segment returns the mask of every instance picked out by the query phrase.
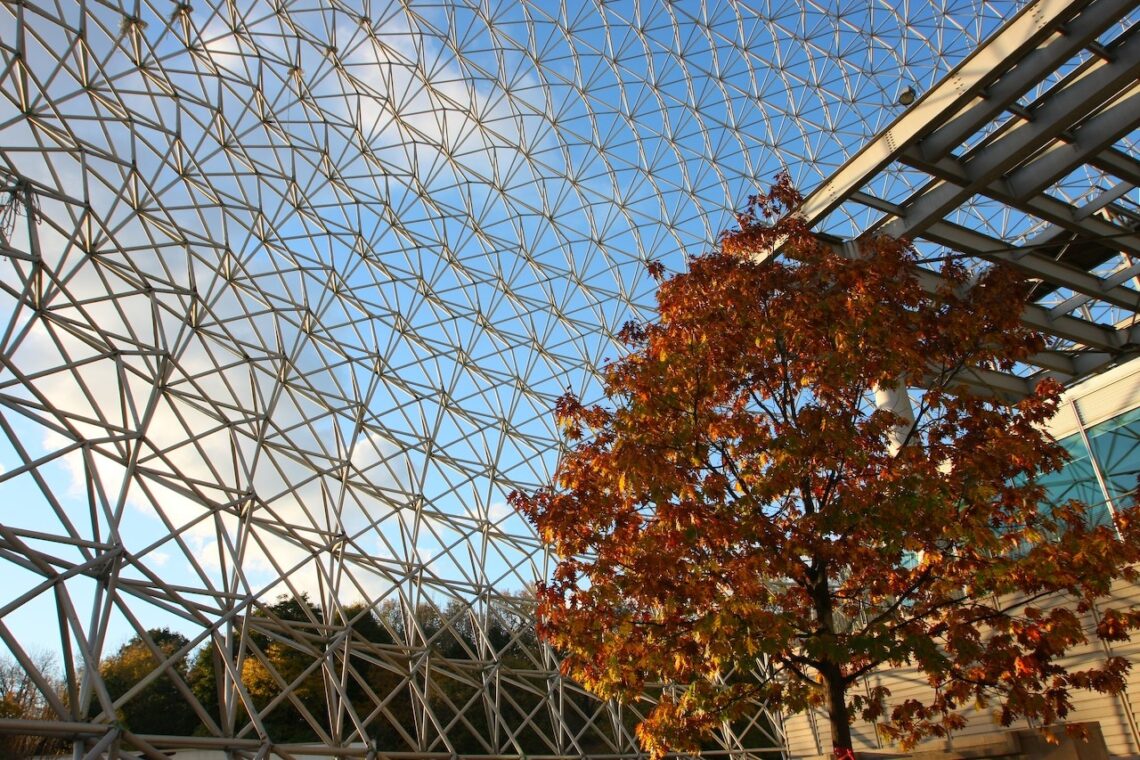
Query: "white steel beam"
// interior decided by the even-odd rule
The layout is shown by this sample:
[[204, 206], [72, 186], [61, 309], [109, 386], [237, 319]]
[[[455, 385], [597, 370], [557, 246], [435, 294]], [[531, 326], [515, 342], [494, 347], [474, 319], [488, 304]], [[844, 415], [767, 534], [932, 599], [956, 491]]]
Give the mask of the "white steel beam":
[[1096, 168], [1121, 179], [1134, 186], [1140, 186], [1140, 162], [1131, 156], [1115, 148], [1108, 148], [1092, 158], [1089, 163]]
[[[1032, 119], [1017, 124], [959, 160], [948, 157], [937, 162], [938, 166], [951, 166], [957, 176], [954, 182], [934, 183], [907, 204], [906, 222], [890, 223], [883, 232], [898, 236], [918, 236], [925, 227], [943, 216], [1042, 148], [1101, 104], [1125, 90], [1123, 103], [1131, 99], [1140, 70], [1140, 35], [1135, 35], [1119, 47], [1114, 59], [1093, 67], [1082, 77], [1055, 93], [1051, 93], [1032, 114]], [[917, 151], [904, 151], [899, 158], [922, 169], [929, 165]]]
[[[1026, 199], [1018, 199], [1007, 194], [1002, 183], [994, 182], [979, 190], [990, 197], [1007, 204], [1049, 223], [1079, 233], [1091, 240], [1104, 240], [1105, 244], [1135, 256], [1140, 256], [1140, 235], [1105, 220], [1094, 214], [1086, 213], [1084, 207], [1077, 207], [1047, 194], [1039, 194]], [[886, 220], [881, 224], [880, 231], [885, 234], [909, 237], [925, 236], [924, 230], [942, 217], [931, 218], [921, 215], [922, 209], [907, 207], [905, 215], [891, 220]], [[948, 183], [955, 187], [968, 182], [957, 162], [949, 159], [944, 159], [930, 169], [941, 178], [941, 182], [934, 182], [932, 186]]]
[[[1025, 324], [1046, 334], [1096, 350], [1116, 355], [1132, 349], [1140, 335], [1140, 324], [1133, 328], [1120, 328], [1099, 324], [1068, 315], [1055, 315], [1048, 309], [1038, 304], [1028, 303], [1023, 309], [1022, 320]], [[936, 293], [945, 288], [948, 282], [938, 273], [923, 267], [916, 267], [915, 274], [919, 284], [927, 293]], [[841, 242], [835, 241], [833, 245], [845, 255], [854, 255], [855, 245], [854, 241]]]
[[[1026, 304], [1022, 316], [1022, 322], [1045, 333], [1095, 349], [1119, 355], [1126, 347], [1136, 343], [1132, 328], [1118, 328], [1098, 324], [1067, 315], [1055, 316], [1046, 308], [1036, 304]], [[919, 282], [927, 292], [936, 292], [946, 282], [940, 275], [930, 270], [920, 268], [917, 273]]]
[[963, 383], [976, 393], [980, 392], [1014, 400], [1024, 398], [1032, 393], [1034, 385], [1032, 380], [1007, 373], [977, 368], [963, 368], [953, 375], [946, 385], [951, 387]]
[[[967, 165], [951, 157], [928, 163], [916, 151], [909, 151], [900, 156], [901, 160], [948, 182], [951, 186], [945, 189], [933, 184], [920, 194], [919, 199], [934, 193], [941, 198], [968, 197], [975, 189], [1037, 214], [1038, 192], [1084, 163], [1099, 165], [1129, 181], [1134, 178], [1140, 180], [1140, 162], [1108, 147], [1112, 142], [1131, 131], [1140, 120], [1140, 83], [1133, 83], [1105, 109], [1077, 128], [1067, 142], [1053, 142], [1028, 163], [1016, 168], [1004, 178], [991, 182], [982, 188], [977, 188]], [[892, 223], [891, 230], [906, 230], [905, 234], [916, 236], [923, 224], [929, 224], [928, 204], [916, 202], [908, 205], [908, 222]], [[1002, 143], [996, 142], [984, 149], [1000, 156]], [[1073, 216], [1078, 220], [1083, 217], [1075, 210], [1063, 217]]]
[[[967, 227], [940, 219], [928, 227], [921, 238], [945, 246], [959, 253], [991, 261], [1004, 263], [1014, 267], [1028, 276], [1050, 282], [1061, 283], [1067, 288], [1119, 307], [1134, 310], [1140, 310], [1140, 292], [1121, 284], [1131, 276], [1131, 268], [1123, 274], [1115, 272], [1110, 278], [1102, 278], [1080, 269], [1068, 265], [1033, 250], [1034, 246], [1015, 246]], [[852, 200], [895, 216], [905, 215], [900, 206], [863, 193], [855, 193]]]
[[[1075, 10], [1084, 4], [1063, 0], [1040, 0], [1024, 9], [888, 127], [807, 197], [798, 212], [811, 227], [898, 156], [902, 150], [911, 146], [935, 125], [944, 121], [975, 99], [992, 80], [1001, 63], [1026, 56], [1074, 15]], [[1042, 64], [1043, 77], [1050, 69]]]
[[[997, 117], [1028, 90], [1098, 37], [1134, 7], [1134, 0], [1102, 0], [1090, 4], [1038, 48], [1028, 53], [1011, 69], [985, 90], [979, 98], [960, 112], [945, 120], [919, 143], [919, 149], [926, 160], [936, 160], [945, 156], [979, 129]], [[1000, 66], [1003, 61], [992, 61], [993, 65]]]
[[924, 234], [923, 238], [946, 246], [963, 253], [990, 261], [1003, 263], [1015, 268], [1028, 276], [1052, 283], [1062, 283], [1067, 288], [1125, 309], [1140, 310], [1140, 292], [1118, 283], [1111, 283], [1098, 276], [1032, 251], [1006, 245], [1001, 241], [963, 226], [940, 220], [929, 227]]
[[1137, 82], [1112, 104], [1089, 119], [1074, 130], [1072, 139], [1066, 142], [1055, 142], [1039, 155], [1010, 172], [1004, 179], [1008, 194], [1016, 198], [1027, 198], [1039, 193], [1080, 165], [1088, 162], [1119, 139], [1133, 130], [1135, 125], [1140, 122], [1140, 82]]

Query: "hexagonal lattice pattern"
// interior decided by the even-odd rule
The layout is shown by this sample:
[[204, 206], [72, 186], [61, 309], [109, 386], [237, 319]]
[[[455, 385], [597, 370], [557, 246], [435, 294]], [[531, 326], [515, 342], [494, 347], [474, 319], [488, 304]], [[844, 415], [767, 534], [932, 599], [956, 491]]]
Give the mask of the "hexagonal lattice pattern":
[[[143, 741], [107, 728], [149, 695], [146, 684], [167, 684], [203, 738], [182, 743], [250, 750], [289, 740], [439, 753], [630, 754], [636, 708], [599, 705], [557, 676], [555, 657], [532, 640], [525, 591], [547, 568], [537, 539], [504, 505], [508, 491], [546, 480], [559, 446], [548, 409], [567, 385], [588, 397], [618, 327], [652, 307], [651, 259], [675, 269], [712, 242], [748, 194], [785, 166], [807, 189], [895, 116], [899, 92], [933, 82], [1012, 12], [1015, 3], [959, 0], [870, 3], [852, 13], [843, 2], [450, 2], [233, 0], [23, 3], [0, 5], [0, 297], [6, 317], [0, 342], [0, 579], [0, 638], [49, 693], [42, 718], [91, 724], [88, 745], [141, 747]], [[724, 729], [723, 748], [773, 746], [779, 728], [761, 717]], [[142, 686], [117, 692], [107, 668], [139, 651]], [[172, 648], [150, 631], [164, 626], [183, 635]]]

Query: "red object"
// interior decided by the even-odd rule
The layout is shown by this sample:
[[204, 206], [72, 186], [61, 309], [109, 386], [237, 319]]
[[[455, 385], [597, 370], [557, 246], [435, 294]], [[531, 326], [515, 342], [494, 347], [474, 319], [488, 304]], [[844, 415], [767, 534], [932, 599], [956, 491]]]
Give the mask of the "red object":
[[847, 748], [841, 748], [835, 747], [833, 750], [835, 760], [856, 760], [853, 749]]

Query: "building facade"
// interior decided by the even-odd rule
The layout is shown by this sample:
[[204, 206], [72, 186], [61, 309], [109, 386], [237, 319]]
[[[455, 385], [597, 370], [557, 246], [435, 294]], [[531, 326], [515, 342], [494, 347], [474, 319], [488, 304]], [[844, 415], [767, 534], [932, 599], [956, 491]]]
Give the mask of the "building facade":
[[[1049, 501], [1057, 503], [1075, 498], [1093, 507], [1089, 517], [1097, 523], [1108, 523], [1113, 512], [1134, 505], [1140, 473], [1140, 360], [1115, 367], [1068, 389], [1061, 407], [1050, 425], [1050, 431], [1071, 456], [1062, 470], [1045, 478]], [[1075, 650], [1065, 662], [1072, 667], [1090, 667], [1110, 656], [1120, 656], [1133, 663], [1126, 690], [1115, 695], [1078, 691], [1073, 693], [1075, 709], [1070, 719], [1075, 722], [1098, 721], [1109, 753], [1117, 757], [1135, 757], [1140, 754], [1140, 636], [1131, 641], [1108, 644], [1095, 639]], [[826, 714], [816, 712], [789, 717], [784, 721], [788, 750], [791, 757], [809, 757], [828, 753], [829, 734]], [[883, 670], [864, 679], [864, 687], [884, 685], [892, 690], [891, 702], [900, 702], [912, 696], [921, 700], [931, 692], [921, 675], [903, 670]], [[1004, 730], [996, 721], [996, 711], [991, 707], [966, 711], [969, 726], [948, 741], [948, 745]], [[869, 750], [890, 750], [872, 725], [859, 720], [852, 731], [859, 747]], [[1115, 587], [1111, 601], [1140, 605], [1140, 587], [1120, 580]], [[1086, 617], [1088, 631], [1095, 625], [1095, 610]], [[1022, 722], [1009, 729], [1030, 727]]]

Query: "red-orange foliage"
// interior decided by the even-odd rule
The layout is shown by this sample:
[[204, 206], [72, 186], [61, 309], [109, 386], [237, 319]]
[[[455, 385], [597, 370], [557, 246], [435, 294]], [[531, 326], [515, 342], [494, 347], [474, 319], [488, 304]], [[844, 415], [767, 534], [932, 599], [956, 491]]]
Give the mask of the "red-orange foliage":
[[[1041, 382], [1035, 395], [1011, 405], [970, 391], [960, 381], [962, 367], [1007, 368], [1042, 347], [1041, 339], [1019, 323], [1024, 287], [1006, 268], [994, 268], [976, 280], [953, 262], [942, 267], [944, 286], [931, 294], [915, 280], [915, 251], [904, 242], [881, 238], [862, 241], [859, 257], [843, 257], [785, 212], [800, 200], [785, 178], [741, 217], [741, 230], [658, 287], [659, 320], [622, 331], [631, 353], [605, 370], [605, 390], [614, 408], [586, 407], [570, 394], [558, 402], [557, 417], [572, 445], [560, 462], [552, 486], [511, 498], [560, 557], [552, 581], [540, 587], [539, 632], [565, 653], [564, 671], [601, 696], [635, 699], [648, 681], [673, 684], [637, 731], [655, 759], [669, 749], [695, 750], [696, 740], [755, 699], [789, 712], [826, 704], [837, 750], [850, 747], [849, 720], [860, 713], [905, 743], [961, 726], [958, 708], [990, 700], [1007, 723], [1025, 715], [1046, 723], [1067, 716], [1072, 688], [1119, 689], [1129, 664], [1115, 657], [1096, 668], [1067, 672], [1057, 661], [1084, 637], [1078, 615], [1138, 558], [1138, 521], [1121, 520], [1116, 529], [1088, 526], [1080, 503], [1042, 512], [1043, 491], [1034, 476], [1061, 467], [1065, 454], [1040, 427], [1057, 410], [1059, 386]], [[889, 693], [848, 694], [853, 681], [884, 663], [917, 665], [935, 688], [930, 701], [892, 704]], [[905, 420], [873, 404], [875, 388], [912, 387], [916, 420], [898, 446]], [[1098, 634], [1115, 640], [1140, 624], [1135, 610], [1104, 613]], [[1062, 591], [1071, 603], [1044, 609], [1038, 600]], [[779, 242], [783, 255], [760, 262], [758, 256]]]

